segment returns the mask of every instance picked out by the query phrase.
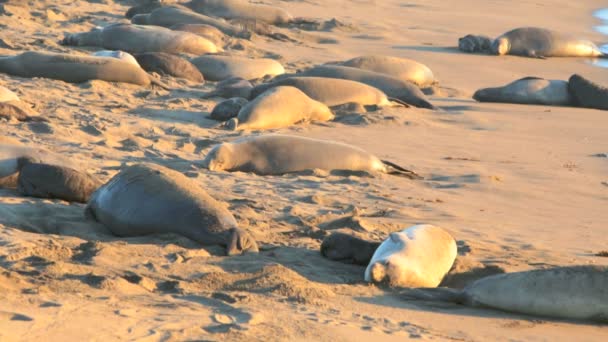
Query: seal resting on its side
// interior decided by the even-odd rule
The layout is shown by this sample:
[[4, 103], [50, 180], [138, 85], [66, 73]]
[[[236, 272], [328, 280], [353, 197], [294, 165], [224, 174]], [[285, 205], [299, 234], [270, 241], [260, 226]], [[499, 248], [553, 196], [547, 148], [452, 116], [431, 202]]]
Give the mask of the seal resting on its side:
[[493, 40], [487, 36], [481, 35], [475, 35], [469, 34], [465, 36], [458, 39], [458, 46], [459, 50], [469, 53], [474, 53], [478, 52], [483, 53], [490, 53], [492, 45]]
[[568, 88], [578, 106], [603, 110], [608, 110], [608, 88], [597, 84], [577, 74], [573, 74], [569, 79], [568, 84]]
[[462, 290], [446, 288], [414, 289], [405, 290], [402, 294], [407, 300], [448, 301], [476, 307], [488, 307], [511, 312], [549, 317], [584, 320], [608, 323], [608, 291], [606, 287], [608, 283], [608, 266], [583, 265], [585, 266], [570, 266], [494, 275], [477, 280], [467, 286]]
[[276, 60], [265, 58], [260, 58], [256, 59], [236, 56], [205, 55], [190, 60], [199, 70], [207, 80], [214, 81], [220, 81], [234, 77], [238, 77], [249, 80], [254, 79], [261, 78], [268, 75], [273, 76], [283, 74], [285, 71], [282, 65]]
[[390, 56], [376, 55], [364, 55], [339, 63], [339, 65], [372, 71], [383, 74], [406, 81], [412, 82], [420, 87], [432, 86], [436, 81], [432, 71], [425, 65], [411, 59]]
[[223, 204], [210, 196], [195, 182], [179, 172], [155, 164], [138, 164], [125, 168], [104, 185], [94, 192], [89, 201], [85, 211], [85, 215], [102, 223], [118, 236], [137, 236], [158, 233], [176, 233], [189, 238], [203, 245], [213, 245], [217, 244], [225, 246], [228, 256], [247, 252], [258, 252], [257, 244], [247, 232], [238, 228], [236, 220]]
[[439, 285], [454, 263], [457, 253], [457, 246], [455, 240], [448, 232], [437, 226], [426, 224], [412, 226], [399, 232], [394, 232], [376, 249], [372, 258], [365, 271], [364, 279], [368, 282], [385, 283], [391, 286], [410, 287], [435, 287]]
[[171, 30], [189, 32], [203, 37], [213, 42], [217, 46], [222, 46], [226, 38], [223, 32], [217, 28], [213, 26], [204, 24], [176, 24], [169, 27]]
[[125, 61], [131, 63], [136, 66], [141, 67], [139, 63], [137, 61], [134, 56], [126, 52], [118, 50], [102, 50], [96, 52], [92, 54], [92, 56], [105, 57], [117, 58], [117, 59]]
[[480, 89], [474, 93], [473, 98], [478, 101], [483, 102], [493, 102], [542, 105], [565, 106], [573, 104], [572, 97], [568, 89], [568, 82], [560, 80], [550, 80], [534, 77], [525, 77], [501, 87], [489, 88]]
[[363, 171], [371, 173], [379, 172], [398, 175], [414, 179], [422, 178], [415, 173], [390, 162], [381, 160], [360, 148], [337, 142], [285, 135], [272, 135], [253, 136], [242, 138], [230, 143], [224, 143], [217, 145], [211, 149], [203, 160], [202, 165], [212, 171], [234, 171], [251, 172], [261, 175], [277, 175], [315, 169], [331, 170]]
[[333, 233], [323, 239], [320, 250], [322, 255], [328, 259], [348, 263], [367, 266], [369, 263], [376, 250], [381, 244], [380, 242], [372, 242], [361, 239], [349, 234], [339, 233]]
[[203, 76], [197, 68], [189, 61], [183, 58], [163, 52], [147, 52], [145, 53], [135, 54], [134, 56], [137, 62], [143, 69], [149, 72], [155, 72], [162, 75], [169, 75], [175, 77], [187, 79], [194, 82], [203, 83], [205, 81]]
[[255, 20], [271, 24], [286, 24], [292, 21], [293, 17], [285, 10], [277, 7], [261, 4], [251, 3], [246, 0], [193, 0], [184, 5], [196, 12], [211, 16], [229, 19], [248, 19]]

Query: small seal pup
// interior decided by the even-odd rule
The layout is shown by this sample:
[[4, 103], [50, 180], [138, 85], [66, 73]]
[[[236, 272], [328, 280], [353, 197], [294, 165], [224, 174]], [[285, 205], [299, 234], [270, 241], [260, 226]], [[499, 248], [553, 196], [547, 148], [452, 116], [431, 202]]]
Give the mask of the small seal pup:
[[492, 39], [486, 36], [482, 35], [475, 35], [469, 34], [465, 36], [458, 39], [458, 50], [469, 53], [490, 53], [493, 41]]
[[189, 61], [183, 58], [163, 52], [147, 52], [145, 53], [134, 54], [134, 57], [141, 67], [148, 72], [155, 72], [162, 75], [169, 75], [175, 77], [182, 78], [202, 84], [205, 80], [203, 76], [197, 68]]
[[392, 105], [385, 93], [374, 87], [359, 82], [335, 78], [319, 77], [289, 77], [255, 86], [251, 91], [249, 99], [253, 99], [269, 89], [279, 86], [290, 86], [298, 88], [309, 97], [330, 107], [338, 106], [350, 103], [356, 103], [365, 106], [374, 106], [383, 107]]
[[173, 31], [167, 28], [156, 26], [149, 26], [115, 23], [102, 28], [95, 28], [88, 32], [79, 33], [66, 35], [60, 44], [75, 46], [95, 46], [113, 50], [120, 50], [135, 53], [151, 52], [184, 53], [198, 55], [209, 53], [216, 53], [220, 51], [212, 42], [200, 36], [188, 32], [178, 31]]
[[234, 77], [239, 77], [248, 80], [260, 78], [268, 75], [273, 76], [284, 74], [285, 71], [282, 65], [276, 60], [265, 58], [260, 58], [256, 59], [244, 57], [234, 56], [206, 55], [192, 59], [191, 61], [199, 70], [207, 80], [214, 81], [220, 81]]
[[210, 114], [210, 118], [215, 120], [222, 121], [226, 121], [230, 119], [234, 118], [238, 115], [240, 110], [248, 103], [247, 99], [240, 97], [233, 97], [219, 103], [215, 106]]
[[564, 106], [573, 105], [573, 100], [568, 89], [568, 82], [560, 80], [550, 80], [534, 77], [525, 77], [501, 87], [489, 88], [480, 89], [474, 93], [473, 98], [480, 102], [492, 102], [541, 105]]
[[17, 174], [21, 165], [19, 161], [25, 158], [29, 161], [59, 165], [70, 165], [69, 161], [45, 149], [32, 147], [25, 145], [10, 143], [0, 143], [0, 182], [3, 186], [16, 187], [17, 178], [12, 179], [9, 183], [2, 181], [6, 178], [11, 178]]
[[354, 81], [369, 85], [378, 89], [385, 93], [389, 98], [411, 105], [422, 108], [427, 108], [432, 109], [434, 107], [422, 92], [419, 87], [410, 82], [372, 71], [351, 67], [332, 65], [320, 65], [296, 74], [295, 76], [302, 77], [327, 77]]
[[141, 67], [134, 56], [126, 52], [118, 50], [102, 50], [96, 52], [92, 54], [92, 56], [105, 57], [115, 58], [131, 63], [136, 66]]
[[608, 110], [608, 88], [597, 84], [577, 74], [573, 74], [569, 79], [568, 84], [568, 89], [574, 98], [577, 105], [581, 107], [598, 109], [603, 110]]
[[295, 87], [285, 86], [280, 86], [268, 90], [241, 108], [237, 117], [230, 120], [227, 124], [228, 128], [236, 130], [257, 130], [287, 127], [299, 123], [315, 121], [328, 121], [333, 119], [334, 115], [330, 109], [324, 104], [310, 98], [304, 93]]
[[380, 55], [364, 55], [339, 63], [339, 65], [372, 71], [413, 83], [420, 87], [425, 87], [433, 85], [436, 81], [433, 73], [429, 67], [412, 59]]
[[261, 4], [251, 3], [246, 0], [193, 0], [184, 5], [196, 12], [211, 16], [227, 19], [250, 19], [263, 22], [270, 24], [286, 24], [292, 21], [293, 17], [285, 10], [277, 7]]
[[17, 182], [17, 189], [22, 195], [27, 196], [43, 198], [56, 198], [71, 202], [75, 202], [86, 203], [93, 192], [103, 184], [99, 180], [85, 173], [71, 168], [48, 164], [37, 163], [30, 158], [25, 157], [18, 160], [19, 174]]
[[341, 143], [295, 136], [269, 134], [271, 135], [252, 136], [239, 139], [229, 143], [224, 143], [214, 146], [208, 153], [202, 162], [202, 166], [212, 171], [233, 171], [250, 172], [260, 175], [278, 175], [315, 169], [331, 170], [363, 171], [371, 173], [377, 172], [398, 175], [413, 179], [422, 178], [415, 173], [390, 162], [381, 160], [369, 153], [359, 148]]
[[477, 280], [467, 286], [462, 290], [446, 288], [410, 289], [403, 291], [402, 296], [408, 300], [447, 301], [475, 307], [487, 307], [510, 312], [527, 314], [548, 317], [585, 320], [597, 322], [608, 323], [608, 291], [605, 286], [608, 282], [608, 266], [585, 265], [583, 266], [570, 266], [494, 275]]
[[455, 240], [446, 230], [433, 225], [424, 224], [412, 226], [399, 232], [393, 232], [375, 251], [370, 262], [365, 271], [364, 279], [368, 282], [385, 283], [390, 286], [409, 287], [437, 287], [451, 268], [457, 255], [457, 246]]
[[238, 228], [236, 220], [223, 204], [210, 196], [195, 182], [179, 172], [155, 164], [136, 164], [122, 170], [104, 185], [92, 194], [85, 210], [85, 215], [103, 224], [118, 236], [137, 236], [158, 233], [176, 233], [189, 238], [203, 245], [221, 245], [226, 246], [227, 255], [232, 255], [258, 251], [257, 242], [245, 231]]
[[341, 262], [367, 266], [369, 263], [375, 252], [381, 244], [380, 242], [370, 242], [345, 233], [333, 233], [323, 239], [320, 249], [322, 255], [328, 259]]
[[604, 55], [592, 41], [577, 39], [565, 34], [543, 28], [533, 27], [524, 27], [515, 29], [505, 33], [494, 40], [492, 44], [492, 53], [499, 55], [516, 55], [535, 58], [554, 57], [596, 57]]

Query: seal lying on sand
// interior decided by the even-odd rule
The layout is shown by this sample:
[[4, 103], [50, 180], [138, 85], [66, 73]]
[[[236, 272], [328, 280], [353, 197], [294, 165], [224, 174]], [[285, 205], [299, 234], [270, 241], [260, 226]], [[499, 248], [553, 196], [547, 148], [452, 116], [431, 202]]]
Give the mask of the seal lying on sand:
[[349, 80], [363, 83], [373, 87], [377, 88], [383, 92], [391, 99], [395, 99], [404, 103], [423, 108], [435, 108], [427, 99], [418, 86], [408, 81], [406, 81], [383, 74], [371, 71], [351, 67], [331, 65], [319, 65], [294, 75], [300, 77], [325, 77]]
[[188, 32], [196, 34], [213, 42], [217, 47], [222, 47], [226, 38], [223, 32], [217, 28], [213, 26], [204, 24], [176, 24], [169, 27], [171, 30]]
[[458, 46], [459, 50], [469, 53], [490, 53], [492, 45], [493, 40], [487, 36], [481, 35], [474, 35], [470, 34], [463, 37], [459, 38], [458, 42]]
[[234, 56], [207, 55], [190, 60], [199, 70], [207, 80], [214, 81], [219, 81], [234, 77], [238, 77], [249, 80], [254, 79], [261, 78], [267, 75], [273, 76], [283, 74], [285, 71], [282, 65], [277, 61], [272, 59], [262, 58], [257, 59]]
[[203, 98], [217, 97], [230, 98], [235, 97], [239, 97], [247, 99], [250, 97], [253, 86], [249, 81], [244, 79], [240, 77], [231, 77], [217, 83], [216, 85], [216, 89], [201, 96]]
[[322, 255], [328, 259], [348, 263], [367, 266], [375, 252], [381, 244], [380, 242], [372, 242], [361, 239], [349, 234], [339, 233], [333, 233], [323, 239], [320, 250]]
[[388, 238], [378, 247], [365, 271], [364, 279], [368, 282], [385, 283], [391, 286], [410, 287], [435, 287], [439, 285], [454, 263], [457, 253], [456, 242], [448, 232], [436, 226], [425, 224], [410, 227], [399, 232], [391, 233]]
[[120, 50], [135, 53], [152, 52], [185, 53], [199, 55], [209, 53], [215, 53], [221, 51], [212, 42], [200, 36], [188, 32], [178, 31], [173, 31], [167, 28], [156, 26], [133, 25], [117, 23], [109, 25], [103, 28], [96, 28], [88, 32], [72, 34], [69, 34], [60, 42], [64, 45], [83, 46], [95, 46], [113, 50]]
[[560, 80], [550, 80], [534, 77], [527, 77], [515, 81], [502, 87], [479, 89], [473, 96], [474, 99], [481, 102], [497, 102], [506, 103], [529, 104], [564, 106], [573, 104], [572, 97], [568, 89], [568, 82]]
[[227, 125], [229, 128], [241, 130], [254, 130], [269, 129], [287, 127], [297, 123], [316, 121], [326, 121], [334, 119], [334, 115], [326, 105], [310, 98], [297, 88], [288, 86], [281, 86], [270, 89], [247, 104], [239, 111], [238, 117], [230, 120]]
[[245, 252], [257, 252], [258, 248], [256, 243], [248, 233], [238, 228], [236, 220], [223, 204], [209, 196], [197, 183], [180, 173], [161, 166], [150, 164], [137, 164], [124, 169], [92, 194], [85, 211], [86, 216], [102, 223], [118, 236], [137, 236], [158, 233], [176, 233], [187, 237], [203, 245], [212, 245], [217, 244], [226, 246], [228, 256]]
[[162, 75], [169, 75], [175, 77], [187, 79], [194, 82], [204, 83], [204, 77], [196, 67], [189, 61], [180, 57], [166, 53], [160, 52], [146, 52], [148, 53], [135, 54], [134, 56], [137, 62], [143, 69], [149, 72], [155, 72]]
[[122, 82], [143, 85], [149, 85], [157, 82], [141, 68], [130, 63], [116, 58], [89, 56], [80, 56], [57, 53], [25, 52], [19, 55], [7, 57], [0, 57], [0, 72], [21, 77], [40, 77], [78, 83], [96, 79], [111, 82]]
[[212, 119], [220, 121], [225, 121], [236, 117], [239, 113], [242, 108], [248, 103], [247, 99], [240, 97], [233, 97], [219, 103], [214, 107], [209, 117]]
[[578, 106], [604, 110], [608, 110], [608, 88], [604, 87], [584, 78], [585, 77], [575, 74], [569, 78], [568, 85], [569, 90]]
[[103, 57], [108, 57], [115, 58], [131, 63], [136, 66], [141, 67], [139, 63], [137, 61], [134, 56], [126, 52], [118, 50], [102, 50], [96, 52], [92, 54], [92, 56]]
[[336, 142], [286, 135], [265, 135], [242, 138], [230, 143], [223, 143], [212, 148], [202, 162], [203, 166], [212, 171], [232, 171], [251, 172], [261, 175], [277, 175], [314, 169], [333, 170], [364, 171], [372, 173], [379, 172], [404, 176], [413, 179], [421, 178], [416, 173], [389, 162], [381, 160], [369, 153], [356, 147]]
[[30, 162], [38, 162], [59, 165], [70, 165], [69, 161], [45, 149], [10, 143], [0, 143], [0, 182], [3, 186], [16, 187], [16, 177], [7, 183], [5, 178], [13, 178], [19, 171], [20, 166], [23, 165], [20, 161], [26, 159]]
[[17, 189], [22, 195], [43, 198], [56, 198], [72, 202], [77, 202], [86, 203], [93, 192], [103, 184], [100, 181], [93, 177], [85, 173], [69, 168], [56, 165], [45, 164], [33, 162], [31, 158], [20, 158], [19, 163], [19, 173], [17, 185]]
[[264, 22], [270, 24], [286, 24], [292, 21], [293, 17], [285, 10], [277, 7], [261, 4], [250, 3], [248, 0], [193, 0], [184, 5], [196, 12], [211, 16], [229, 19], [249, 19]]
[[354, 81], [335, 78], [317, 77], [290, 77], [258, 85], [251, 90], [250, 99], [252, 99], [271, 88], [279, 86], [291, 86], [299, 89], [312, 99], [323, 103], [330, 107], [342, 105], [349, 103], [356, 103], [365, 106], [390, 106], [391, 103], [385, 94], [378, 89], [362, 83]]
[[431, 70], [426, 65], [410, 59], [390, 56], [376, 55], [367, 55], [358, 57], [339, 63], [339, 65], [372, 71], [383, 74], [405, 81], [411, 82], [421, 87], [431, 86], [436, 82], [435, 78]]
[[543, 28], [533, 27], [524, 27], [512, 30], [502, 35], [495, 39], [492, 45], [492, 53], [499, 55], [515, 55], [540, 58], [545, 57], [596, 57], [604, 55], [592, 41], [577, 39], [565, 34]]
[[402, 295], [409, 300], [413, 299], [437, 301], [448, 301], [470, 306], [488, 307], [511, 312], [558, 318], [577, 319], [608, 323], [608, 292], [606, 288], [608, 281], [608, 266], [570, 266], [503, 274], [486, 277], [473, 282], [462, 290], [446, 288], [416, 289], [405, 290]]

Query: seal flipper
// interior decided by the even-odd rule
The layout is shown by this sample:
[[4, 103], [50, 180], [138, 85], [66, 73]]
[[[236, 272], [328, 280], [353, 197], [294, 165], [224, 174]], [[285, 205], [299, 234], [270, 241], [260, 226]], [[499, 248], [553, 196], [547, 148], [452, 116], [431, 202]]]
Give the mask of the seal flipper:
[[391, 162], [385, 160], [381, 160], [383, 164], [387, 166], [387, 173], [389, 174], [406, 177], [412, 179], [424, 179], [423, 177], [410, 170], [404, 168], [398, 165]]
[[411, 105], [399, 99], [390, 97], [389, 96], [388, 100], [394, 102], [398, 103], [398, 104], [403, 106], [410, 109]]
[[414, 288], [406, 289], [400, 293], [400, 296], [408, 300], [435, 301], [439, 301], [448, 302], [466, 305], [468, 303], [467, 296], [465, 292], [460, 290], [444, 287], [438, 287], [436, 288]]

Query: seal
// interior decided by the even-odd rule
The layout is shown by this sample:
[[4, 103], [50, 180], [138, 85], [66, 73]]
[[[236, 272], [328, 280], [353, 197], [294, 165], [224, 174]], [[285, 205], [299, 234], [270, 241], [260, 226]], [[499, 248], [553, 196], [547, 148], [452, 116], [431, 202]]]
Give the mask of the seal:
[[348, 80], [359, 82], [377, 88], [386, 94], [392, 100], [422, 108], [427, 108], [432, 109], [434, 107], [422, 92], [418, 86], [408, 81], [406, 81], [373, 71], [351, 67], [331, 65], [320, 65], [296, 74], [295, 76], [302, 77], [324, 77]]
[[226, 19], [247, 19], [259, 21], [271, 24], [286, 24], [292, 22], [293, 18], [285, 9], [267, 5], [251, 3], [246, 0], [193, 0], [184, 5], [195, 11], [209, 16], [220, 17]]
[[176, 24], [169, 27], [171, 30], [188, 32], [196, 34], [213, 42], [217, 46], [221, 47], [224, 43], [226, 39], [225, 35], [222, 31], [215, 27], [211, 25], [201, 24], [182, 24]]
[[247, 232], [237, 227], [237, 222], [224, 204], [214, 199], [193, 180], [180, 173], [159, 165], [149, 164], [135, 164], [122, 170], [109, 181], [92, 194], [85, 210], [85, 215], [103, 224], [118, 236], [138, 236], [159, 233], [176, 233], [189, 238], [203, 245], [218, 245], [226, 246], [227, 255], [258, 251], [257, 243]]
[[249, 99], [252, 99], [271, 88], [279, 86], [290, 86], [298, 88], [309, 97], [330, 107], [338, 106], [350, 103], [356, 103], [365, 106], [374, 106], [383, 107], [392, 105], [385, 93], [374, 87], [359, 82], [348, 80], [334, 78], [320, 77], [290, 77], [255, 86], [251, 91]]
[[420, 87], [425, 87], [430, 86], [436, 83], [435, 76], [429, 67], [412, 59], [380, 55], [364, 55], [339, 63], [339, 65], [372, 71], [383, 74], [405, 81], [413, 83]]
[[447, 301], [475, 307], [487, 307], [510, 312], [549, 317], [583, 320], [608, 323], [608, 292], [605, 285], [608, 281], [608, 266], [585, 265], [560, 267], [494, 275], [477, 280], [467, 286], [462, 290], [446, 288], [414, 289], [406, 290], [401, 294], [407, 300]]
[[15, 177], [19, 171], [21, 163], [18, 161], [26, 159], [31, 162], [39, 162], [60, 165], [69, 165], [69, 161], [45, 149], [32, 147], [11, 142], [5, 143], [0, 142], [0, 185], [13, 188], [17, 186], [17, 178]]
[[163, 6], [164, 1], [160, 0], [149, 0], [151, 1], [146, 1], [130, 8], [129, 8], [125, 14], [126, 18], [130, 19], [134, 16], [140, 14], [144, 14], [149, 13], [154, 10]]
[[221, 102], [216, 105], [210, 114], [210, 118], [216, 120], [221, 121], [225, 121], [234, 118], [238, 115], [240, 110], [248, 103], [247, 99], [240, 97], [233, 97]]
[[596, 57], [604, 55], [595, 44], [590, 41], [578, 39], [562, 33], [542, 28], [534, 27], [524, 27], [515, 29], [505, 33], [494, 40], [492, 44], [492, 53], [499, 55], [514, 55], [537, 58], [552, 57]]
[[163, 52], [147, 52], [145, 53], [135, 54], [134, 57], [141, 67], [148, 72], [155, 72], [162, 75], [167, 75], [185, 79], [202, 84], [205, 80], [203, 76], [197, 68], [189, 61], [183, 58]]
[[424, 224], [412, 226], [399, 232], [392, 232], [387, 239], [381, 243], [374, 253], [370, 262], [365, 271], [364, 277], [366, 282], [384, 283], [390, 286], [409, 287], [437, 287], [453, 265], [457, 254], [457, 246], [455, 240], [446, 230], [433, 225]]
[[577, 74], [573, 74], [569, 79], [568, 84], [568, 89], [574, 98], [577, 105], [581, 107], [598, 109], [603, 110], [608, 110], [608, 88], [597, 84]]
[[199, 55], [209, 53], [216, 53], [220, 51], [212, 42], [200, 36], [188, 32], [174, 31], [163, 27], [138, 25], [115, 23], [102, 28], [95, 28], [88, 32], [72, 34], [67, 34], [61, 42], [62, 45], [79, 46], [94, 46], [112, 50], [120, 50], [132, 53], [154, 52], [181, 53]]
[[22, 195], [27, 196], [43, 198], [56, 198], [71, 202], [75, 202], [86, 203], [93, 192], [103, 184], [99, 180], [83, 172], [71, 168], [55, 165], [37, 163], [30, 158], [19, 158], [18, 164], [20, 170], [17, 182], [17, 189]]
[[465, 36], [458, 39], [458, 50], [469, 53], [490, 53], [493, 41], [492, 39], [484, 35], [477, 35], [469, 34]]
[[315, 121], [328, 121], [333, 119], [334, 115], [330, 109], [324, 104], [310, 98], [304, 93], [297, 88], [289, 86], [279, 86], [268, 90], [244, 106], [239, 112], [237, 117], [230, 120], [227, 127], [237, 130], [258, 130], [288, 127], [294, 124]]
[[573, 104], [573, 100], [568, 90], [568, 82], [560, 80], [550, 80], [534, 77], [525, 77], [501, 87], [489, 88], [480, 89], [474, 93], [473, 98], [480, 102], [494, 102], [524, 104], [549, 105], [556, 106], [565, 106]]
[[390, 162], [381, 160], [360, 148], [337, 142], [285, 135], [272, 135], [253, 136], [242, 138], [230, 143], [224, 143], [214, 146], [208, 153], [202, 162], [202, 166], [212, 171], [233, 171], [250, 172], [260, 175], [278, 175], [315, 169], [320, 169], [330, 171], [336, 170], [359, 171], [374, 173], [379, 172], [402, 176], [412, 179], [422, 178], [415, 173]]
[[61, 80], [66, 82], [79, 83], [97, 79], [112, 82], [121, 82], [147, 86], [157, 82], [141, 68], [123, 60], [112, 58], [92, 56], [79, 56], [67, 54], [29, 51], [16, 56], [0, 57], [0, 72], [15, 76], [31, 78], [40, 77]]
[[380, 242], [370, 242], [345, 233], [334, 233], [324, 238], [322, 242], [320, 249], [323, 256], [331, 260], [354, 264], [367, 266], [369, 263], [376, 250], [381, 244]]
[[225, 98], [240, 97], [247, 99], [250, 97], [253, 86], [249, 81], [244, 79], [240, 77], [231, 77], [217, 83], [216, 85], [216, 89], [210, 92], [201, 95], [202, 98], [219, 97]]
[[214, 81], [220, 81], [234, 77], [238, 77], [249, 80], [261, 78], [268, 75], [273, 76], [283, 74], [285, 71], [282, 65], [277, 61], [272, 59], [262, 58], [257, 59], [235, 56], [206, 55], [192, 59], [191, 61], [199, 70], [207, 80]]
[[141, 67], [139, 63], [137, 61], [134, 56], [126, 52], [118, 50], [102, 50], [96, 52], [92, 54], [92, 56], [105, 57], [117, 58], [117, 59], [125, 61], [131, 63], [136, 66]]

